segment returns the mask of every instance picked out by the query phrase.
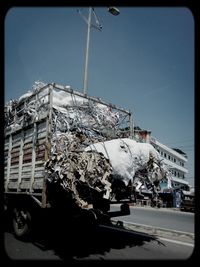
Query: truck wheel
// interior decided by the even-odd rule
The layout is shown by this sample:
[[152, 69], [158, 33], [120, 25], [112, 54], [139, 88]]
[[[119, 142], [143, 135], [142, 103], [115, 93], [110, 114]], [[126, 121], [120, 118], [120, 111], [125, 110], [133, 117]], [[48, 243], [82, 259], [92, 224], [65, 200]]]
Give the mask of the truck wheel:
[[30, 214], [27, 210], [20, 208], [15, 208], [13, 214], [13, 225], [14, 233], [18, 238], [23, 239], [27, 238], [30, 232], [30, 228], [31, 218]]

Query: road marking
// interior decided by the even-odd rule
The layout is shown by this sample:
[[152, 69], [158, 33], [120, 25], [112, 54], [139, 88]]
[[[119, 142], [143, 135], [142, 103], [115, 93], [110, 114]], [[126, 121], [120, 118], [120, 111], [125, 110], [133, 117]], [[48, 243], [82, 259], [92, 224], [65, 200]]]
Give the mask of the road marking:
[[[160, 240], [173, 243], [186, 246], [190, 247], [194, 247], [194, 243], [190, 243], [177, 240], [166, 238], [159, 236], [157, 236], [155, 240], [158, 239], [156, 240]], [[117, 230], [124, 232], [130, 232], [128, 231], [133, 230], [129, 228], [129, 229], [124, 228], [126, 229], [119, 228], [117, 229], [118, 228], [114, 229]], [[100, 228], [102, 227], [103, 228], [113, 229], [112, 226], [100, 225], [99, 224]], [[148, 236], [148, 234], [147, 233], [143, 233], [144, 236]], [[156, 228], [153, 230], [157, 230]], [[180, 232], [178, 233], [182, 233], [184, 232]], [[133, 223], [130, 224], [134, 225]]]
[[194, 244], [190, 243], [188, 243], [176, 240], [166, 239], [168, 238], [163, 238], [159, 237], [159, 240], [165, 241], [178, 244], [185, 245], [185, 246], [194, 247]]
[[181, 235], [185, 235], [189, 236], [194, 237], [194, 233], [189, 232], [185, 232], [172, 229], [158, 227], [142, 224], [134, 223], [126, 221], [123, 221], [123, 223], [124, 223], [128, 225], [128, 224], [138, 227], [143, 228], [141, 227], [146, 228], [152, 230], [152, 229], [155, 230], [169, 232]]

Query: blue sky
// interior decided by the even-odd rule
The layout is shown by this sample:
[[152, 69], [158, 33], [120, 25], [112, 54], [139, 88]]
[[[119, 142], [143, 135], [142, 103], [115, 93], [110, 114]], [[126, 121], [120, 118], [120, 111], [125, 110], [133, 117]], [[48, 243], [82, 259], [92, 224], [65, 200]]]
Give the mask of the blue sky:
[[[134, 125], [151, 131], [153, 136], [160, 142], [171, 147], [178, 147], [188, 154], [188, 162], [186, 166], [189, 171], [187, 179], [192, 186], [194, 182], [194, 18], [189, 9], [182, 7], [146, 7], [120, 7], [120, 16], [113, 16], [108, 12], [106, 7], [96, 7], [95, 10], [103, 27], [101, 32], [94, 28], [91, 29], [91, 34], [89, 56], [88, 85], [88, 95], [99, 97], [118, 106], [133, 111]], [[26, 8], [16, 7], [9, 10], [5, 19], [5, 101], [18, 98], [30, 89], [35, 81], [39, 80], [48, 83], [54, 82], [65, 85], [70, 85], [73, 89], [83, 92], [84, 61], [86, 42], [87, 25], [77, 11], [77, 7], [39, 7]], [[82, 14], [87, 17], [89, 9], [80, 7]]]

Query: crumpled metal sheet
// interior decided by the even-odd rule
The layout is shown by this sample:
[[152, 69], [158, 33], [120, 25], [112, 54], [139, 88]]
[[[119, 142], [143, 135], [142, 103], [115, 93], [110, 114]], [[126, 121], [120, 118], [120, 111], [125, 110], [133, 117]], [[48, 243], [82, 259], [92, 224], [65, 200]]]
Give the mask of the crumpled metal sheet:
[[[75, 201], [78, 206], [82, 208], [88, 205], [93, 203], [93, 190], [100, 193], [104, 199], [109, 199], [110, 195], [111, 189], [110, 177], [112, 172], [112, 167], [109, 161], [104, 157], [102, 153], [96, 152], [89, 152], [77, 150], [79, 147], [79, 143], [76, 143], [76, 137], [72, 135], [67, 135], [61, 134], [57, 140], [56, 138], [56, 143], [52, 151], [54, 151], [52, 155], [45, 164], [45, 169], [47, 176], [48, 182], [52, 183], [59, 182], [60, 186], [68, 193], [72, 194]], [[85, 190], [87, 190], [88, 194], [85, 194]], [[55, 139], [51, 142], [54, 143]]]
[[[140, 144], [132, 140], [129, 142], [132, 147], [127, 145], [128, 141], [127, 139], [118, 139], [102, 142], [99, 143], [94, 137], [94, 142], [91, 146], [89, 137], [78, 130], [77, 132], [61, 133], [55, 132], [51, 140], [51, 156], [46, 165], [46, 171], [48, 174], [48, 181], [52, 183], [58, 181], [64, 190], [72, 194], [78, 206], [83, 207], [93, 202], [92, 198], [88, 198], [93, 190], [101, 193], [102, 198], [111, 199], [114, 195], [116, 185], [118, 191], [120, 186], [123, 192], [124, 187], [132, 186], [133, 190], [140, 193], [142, 189], [145, 189], [151, 191], [153, 195], [158, 195], [159, 188], [159, 182], [167, 175], [167, 170], [160, 160], [156, 157], [157, 152], [153, 147], [148, 144], [141, 144], [142, 148], [139, 149], [139, 152], [134, 153], [134, 149], [140, 147]], [[113, 183], [114, 180], [119, 180], [123, 183]], [[131, 184], [128, 182], [128, 177], [130, 177]], [[86, 190], [88, 194], [84, 194]]]
[[[126, 131], [120, 131], [127, 128], [126, 119], [127, 114], [123, 115], [110, 107], [100, 104], [65, 91], [60, 91], [54, 88], [52, 100], [52, 125], [51, 148], [49, 158], [45, 165], [46, 175], [47, 180], [52, 184], [56, 182], [67, 192], [72, 194], [78, 206], [83, 207], [93, 202], [94, 192], [99, 192], [102, 198], [109, 199], [111, 192], [111, 175], [113, 177], [113, 164], [107, 157], [95, 148], [95, 144], [100, 142], [105, 146], [109, 140], [116, 138], [121, 141], [119, 153], [128, 155], [130, 151], [129, 147], [123, 140], [122, 136], [126, 138]], [[38, 90], [39, 93], [37, 98], [31, 97], [32, 93], [29, 92], [21, 97], [18, 101], [11, 101], [5, 108], [5, 114], [6, 126], [15, 127], [15, 125], [20, 125], [27, 120], [37, 121], [38, 115], [48, 110], [48, 96], [44, 95], [48, 92], [48, 87], [43, 91], [39, 91], [45, 84], [41, 83], [36, 83], [33, 92]], [[128, 161], [118, 165], [119, 169], [125, 169], [125, 174], [133, 170], [130, 176], [133, 182], [133, 187], [137, 190], [141, 190], [142, 186], [152, 190], [152, 192], [157, 192], [159, 188], [159, 171], [162, 164], [153, 158], [147, 162], [143, 162], [139, 156], [131, 159], [131, 165], [127, 171], [125, 167]], [[21, 104], [25, 98], [26, 100], [19, 116], [14, 113], [16, 105]], [[89, 146], [93, 147], [93, 152], [84, 150]], [[14, 115], [16, 116], [16, 121], [11, 121]], [[125, 181], [125, 175], [122, 176], [122, 181]], [[116, 152], [114, 157], [118, 158]], [[115, 175], [116, 180], [120, 178]]]
[[[127, 120], [122, 118], [116, 109], [74, 94], [54, 88], [52, 90], [52, 119], [51, 123], [52, 127], [51, 138], [51, 147], [48, 160], [45, 164], [46, 178], [50, 184], [54, 184], [55, 182], [59, 183], [64, 190], [72, 195], [79, 206], [82, 207], [93, 202], [92, 198], [95, 197], [94, 191], [99, 193], [102, 198], [109, 199], [111, 190], [111, 184], [110, 179], [112, 171], [112, 167], [108, 159], [100, 153], [96, 151], [92, 152], [83, 151], [86, 147], [97, 142], [102, 142], [120, 135], [120, 118], [123, 123]], [[34, 122], [38, 120], [39, 115], [47, 111], [49, 107], [48, 102], [50, 101], [45, 94], [49, 93], [49, 88], [39, 91], [46, 84], [36, 83], [32, 90], [22, 96], [17, 101], [13, 101], [7, 106], [5, 111], [7, 124], [5, 125], [15, 129], [17, 125], [21, 126], [25, 122]], [[16, 115], [16, 105], [19, 111]], [[14, 114], [16, 119], [13, 120]]]
[[[50, 85], [43, 89], [47, 84], [40, 82], [36, 82], [32, 89], [33, 89], [19, 98], [19, 100], [13, 100], [6, 104], [5, 111], [5, 127], [9, 126], [10, 128], [15, 129], [15, 125], [23, 126], [23, 123], [28, 122], [34, 122], [38, 120], [39, 114], [43, 114], [48, 111], [49, 106], [48, 104], [50, 100], [48, 96], [51, 88], [52, 92], [52, 106], [53, 132], [66, 132], [79, 130], [89, 137], [97, 139], [100, 141], [121, 137], [130, 134], [130, 130], [124, 130], [130, 128], [129, 121], [129, 117], [126, 112], [124, 113], [115, 108], [77, 95], [69, 92], [57, 89], [56, 87], [52, 89]], [[17, 114], [15, 108], [18, 105]], [[37, 93], [37, 96], [34, 94]], [[18, 112], [21, 109], [19, 113]]]
[[[37, 80], [33, 86], [32, 85], [32, 90], [30, 90], [19, 98], [20, 99], [11, 100], [7, 103], [5, 105], [4, 109], [5, 127], [10, 128], [15, 130], [19, 126], [23, 127], [23, 124], [27, 122], [27, 121], [31, 121], [33, 122], [38, 120], [39, 114], [41, 114], [48, 110], [48, 105], [44, 105], [42, 104], [49, 102], [47, 101], [48, 97], [42, 97], [42, 94], [43, 96], [45, 92], [39, 92], [41, 88], [42, 88], [48, 84], [38, 81]], [[36, 93], [38, 93], [38, 99], [32, 96]]]
[[79, 106], [67, 107], [66, 111], [62, 112], [59, 108], [53, 108], [53, 117], [52, 115], [53, 123], [53, 132], [63, 132], [76, 131], [80, 131], [89, 137], [94, 138], [98, 141], [105, 141], [109, 138], [110, 139], [115, 138], [120, 135], [119, 131], [118, 118], [118, 114], [108, 111], [108, 108], [102, 108], [98, 107], [95, 103], [89, 105]]

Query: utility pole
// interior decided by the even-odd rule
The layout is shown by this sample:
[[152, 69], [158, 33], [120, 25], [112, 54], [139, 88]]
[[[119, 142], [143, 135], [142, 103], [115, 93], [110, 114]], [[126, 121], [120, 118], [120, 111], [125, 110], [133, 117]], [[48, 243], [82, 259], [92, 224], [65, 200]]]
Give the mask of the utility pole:
[[[86, 94], [87, 94], [88, 88], [88, 63], [89, 53], [90, 35], [91, 27], [93, 27], [101, 31], [102, 29], [102, 25], [101, 25], [93, 7], [89, 7], [88, 18], [86, 19], [81, 13], [79, 9], [78, 11], [79, 13], [85, 21], [87, 25], [87, 40], [86, 44], [85, 61], [84, 74], [84, 78], [83, 93]], [[120, 14], [119, 10], [115, 7], [108, 7], [108, 12], [115, 16]], [[96, 25], [91, 22], [92, 14], [92, 12], [95, 18]]]

